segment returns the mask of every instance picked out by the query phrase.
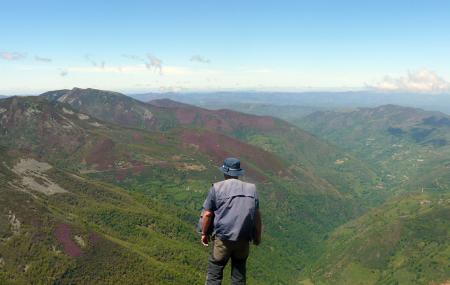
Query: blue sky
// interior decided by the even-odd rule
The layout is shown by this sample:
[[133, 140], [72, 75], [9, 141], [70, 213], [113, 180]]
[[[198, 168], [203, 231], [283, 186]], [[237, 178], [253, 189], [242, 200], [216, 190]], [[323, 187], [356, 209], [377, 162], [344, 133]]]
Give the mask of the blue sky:
[[53, 89], [79, 87], [89, 87], [131, 92], [178, 90], [222, 90], [226, 89], [295, 90], [331, 90], [377, 88], [392, 90], [408, 89], [429, 92], [448, 91], [450, 76], [450, 1], [243, 1], [8, 1], [0, 0], [0, 94], [35, 93]]

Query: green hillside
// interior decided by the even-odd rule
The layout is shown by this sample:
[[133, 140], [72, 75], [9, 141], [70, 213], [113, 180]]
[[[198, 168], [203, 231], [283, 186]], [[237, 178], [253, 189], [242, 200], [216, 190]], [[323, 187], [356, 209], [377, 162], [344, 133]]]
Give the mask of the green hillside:
[[324, 108], [312, 106], [290, 105], [279, 105], [259, 103], [248, 103], [236, 101], [231, 102], [233, 103], [217, 102], [207, 102], [194, 104], [201, 107], [214, 110], [225, 109], [251, 114], [263, 116], [270, 116], [279, 118], [289, 122], [293, 121], [318, 111], [326, 109]]
[[449, 243], [450, 229], [450, 196], [448, 192], [439, 191], [430, 193], [415, 193], [397, 198], [377, 209], [371, 211], [360, 218], [345, 225], [336, 230], [326, 242], [327, 246], [326, 253], [310, 268], [311, 280], [316, 284], [443, 284], [450, 279], [450, 247]]
[[345, 111], [331, 111], [314, 113], [298, 121], [297, 124], [303, 128], [326, 140], [347, 150], [370, 165], [376, 170], [383, 180], [379, 187], [402, 187], [411, 190], [417, 190], [423, 187], [440, 188], [450, 186], [448, 178], [445, 178], [450, 160], [450, 117], [442, 113], [425, 111], [418, 109], [388, 105], [375, 108], [363, 108]]
[[449, 269], [450, 253], [449, 234], [450, 226], [450, 181], [449, 162], [450, 157], [449, 136], [450, 118], [441, 113], [389, 105], [376, 108], [366, 108], [344, 111], [317, 112], [306, 117], [297, 123], [322, 138], [349, 151], [357, 157], [373, 166], [382, 178], [379, 185], [380, 190], [389, 188], [393, 197], [384, 205], [337, 229], [326, 242], [327, 246], [322, 256], [305, 276], [310, 277], [307, 281], [317, 284], [443, 284], [450, 279]]
[[[210, 128], [198, 128], [194, 126], [174, 127], [161, 131], [158, 115], [150, 125], [152, 130], [125, 127], [119, 120], [112, 124], [73, 108], [69, 103], [49, 99], [44, 97], [14, 97], [0, 101], [0, 141], [2, 162], [0, 170], [0, 222], [2, 226], [0, 245], [0, 279], [3, 283], [20, 284], [102, 284], [131, 282], [135, 284], [198, 284], [204, 280], [207, 250], [201, 246], [194, 230], [201, 205], [211, 183], [221, 179], [216, 167], [223, 157], [232, 154], [241, 157], [249, 173], [244, 179], [258, 182], [265, 228], [264, 241], [260, 248], [255, 248], [249, 263], [250, 284], [291, 284], [308, 264], [318, 256], [324, 237], [335, 228], [352, 218], [363, 209], [351, 191], [345, 192], [333, 185], [328, 177], [323, 178], [314, 170], [320, 168], [320, 161], [309, 160], [307, 164], [296, 166], [288, 154], [278, 155], [282, 150], [274, 151], [237, 139], [243, 129], [220, 132]], [[301, 137], [297, 133], [298, 138], [306, 139], [296, 145], [313, 149], [308, 144], [318, 141], [311, 136]], [[166, 108], [162, 116], [170, 122], [176, 113]], [[245, 123], [260, 126], [259, 117], [247, 117], [253, 120]], [[161, 107], [153, 106], [152, 114], [158, 114]], [[115, 100], [117, 95], [111, 93], [109, 100]], [[322, 144], [331, 155], [332, 148]]]
[[[79, 111], [109, 122], [135, 128], [150, 130], [168, 131], [182, 127], [196, 130], [202, 129], [232, 137], [259, 147], [280, 157], [289, 162], [291, 168], [280, 168], [279, 171], [285, 172], [295, 168], [308, 176], [320, 177], [320, 184], [328, 183], [348, 198], [358, 197], [362, 204], [369, 205], [380, 203], [385, 194], [375, 188], [379, 180], [377, 176], [372, 170], [349, 154], [332, 147], [313, 136], [286, 122], [272, 117], [250, 115], [228, 110], [209, 110], [168, 100], [156, 100], [148, 104], [133, 99], [122, 94], [92, 89], [76, 89], [70, 90], [50, 91], [40, 96], [51, 101], [64, 102]], [[208, 143], [208, 153], [214, 155], [215, 162], [219, 163], [223, 156], [220, 150], [220, 143], [217, 150], [210, 149], [214, 144]]]

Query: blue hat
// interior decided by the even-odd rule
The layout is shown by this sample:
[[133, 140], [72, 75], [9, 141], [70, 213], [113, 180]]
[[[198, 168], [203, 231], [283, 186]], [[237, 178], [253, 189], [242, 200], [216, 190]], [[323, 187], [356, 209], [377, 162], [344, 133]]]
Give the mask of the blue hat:
[[238, 176], [243, 175], [245, 171], [240, 167], [240, 160], [236, 158], [230, 157], [225, 159], [223, 165], [220, 167], [219, 168], [220, 171], [227, 175], [232, 176]]

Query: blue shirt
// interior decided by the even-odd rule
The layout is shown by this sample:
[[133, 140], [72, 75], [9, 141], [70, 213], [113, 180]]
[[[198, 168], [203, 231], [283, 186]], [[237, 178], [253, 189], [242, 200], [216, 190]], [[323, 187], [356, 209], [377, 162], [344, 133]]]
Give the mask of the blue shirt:
[[255, 185], [241, 181], [237, 179], [227, 179], [213, 184], [205, 201], [203, 207], [206, 210], [214, 212], [214, 227], [213, 234], [222, 240], [226, 240], [235, 241], [244, 239], [247, 240], [253, 240], [255, 233], [255, 220], [256, 212], [259, 207], [259, 201]]

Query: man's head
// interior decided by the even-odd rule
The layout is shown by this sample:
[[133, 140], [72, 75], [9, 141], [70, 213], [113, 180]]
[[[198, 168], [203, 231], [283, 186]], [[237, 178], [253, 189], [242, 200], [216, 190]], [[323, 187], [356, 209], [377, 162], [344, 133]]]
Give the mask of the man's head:
[[243, 175], [245, 171], [240, 167], [240, 160], [236, 158], [230, 157], [225, 159], [223, 164], [219, 169], [220, 171], [224, 173], [224, 175], [225, 179], [232, 178], [236, 178], [239, 176]]

